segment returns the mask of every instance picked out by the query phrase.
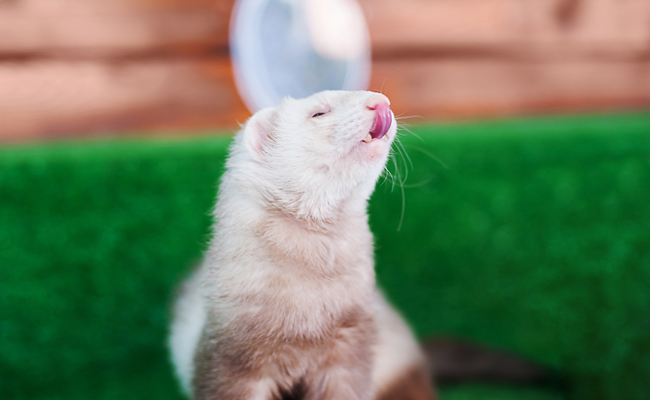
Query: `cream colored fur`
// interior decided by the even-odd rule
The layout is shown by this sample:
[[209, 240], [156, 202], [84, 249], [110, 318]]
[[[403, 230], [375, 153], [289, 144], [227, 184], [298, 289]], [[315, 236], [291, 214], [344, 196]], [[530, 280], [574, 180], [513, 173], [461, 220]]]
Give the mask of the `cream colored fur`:
[[202, 276], [201, 272], [206, 270], [202, 268], [181, 286], [181, 292], [176, 301], [173, 312], [174, 318], [170, 331], [169, 346], [172, 351], [173, 363], [182, 386], [183, 390], [187, 395], [191, 395], [191, 383], [194, 372], [193, 358], [206, 320], [206, 309], [202, 292], [200, 286]]
[[184, 390], [194, 398], [222, 400], [240, 398], [268, 400], [302, 382], [307, 388], [306, 398], [370, 399], [410, 368], [423, 365], [423, 358], [409, 328], [375, 288], [372, 239], [367, 222], [367, 201], [384, 166], [397, 129], [394, 118], [386, 140], [376, 139], [369, 143], [362, 142], [374, 122], [374, 112], [366, 106], [375, 101], [387, 101], [383, 95], [370, 92], [323, 92], [302, 100], [287, 99], [276, 107], [264, 109], [253, 116], [235, 138], [221, 183], [215, 215], [214, 235], [204, 262], [197, 273], [183, 287], [175, 308], [170, 340], [172, 359]]
[[378, 393], [385, 388], [392, 385], [396, 379], [400, 379], [404, 372], [419, 366], [424, 366], [428, 363], [420, 347], [410, 329], [401, 316], [393, 309], [380, 292], [378, 291], [375, 299], [376, 321], [378, 328], [378, 336], [375, 348], [375, 356], [373, 372], [373, 381]]

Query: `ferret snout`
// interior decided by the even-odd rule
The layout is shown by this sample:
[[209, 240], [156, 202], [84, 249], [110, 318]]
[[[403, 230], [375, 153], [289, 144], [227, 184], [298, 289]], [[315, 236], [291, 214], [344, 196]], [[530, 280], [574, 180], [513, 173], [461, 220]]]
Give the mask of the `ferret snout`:
[[384, 102], [389, 108], [390, 104], [390, 100], [384, 95], [379, 93], [373, 93], [368, 99], [365, 104], [367, 108], [371, 110], [375, 110], [378, 106], [383, 104]]
[[366, 102], [366, 107], [370, 110], [375, 111], [375, 119], [367, 137], [363, 142], [368, 142], [374, 139], [380, 139], [384, 137], [392, 125], [392, 112], [390, 108], [390, 102], [387, 97], [381, 94], [373, 94]]

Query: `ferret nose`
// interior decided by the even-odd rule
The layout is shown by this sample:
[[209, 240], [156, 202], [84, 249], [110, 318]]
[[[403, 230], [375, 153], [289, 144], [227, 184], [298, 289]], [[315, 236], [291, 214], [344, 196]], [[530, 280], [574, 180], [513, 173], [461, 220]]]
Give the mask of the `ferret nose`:
[[390, 109], [390, 103], [387, 97], [381, 94], [373, 94], [366, 102], [366, 107], [370, 110], [374, 111], [375, 113], [374, 121], [369, 133], [372, 139], [379, 139], [383, 138], [390, 128], [392, 124], [393, 116], [392, 112]]
[[386, 96], [382, 94], [377, 93], [370, 96], [366, 102], [366, 107], [370, 110], [375, 110], [379, 108], [390, 108], [390, 101]]

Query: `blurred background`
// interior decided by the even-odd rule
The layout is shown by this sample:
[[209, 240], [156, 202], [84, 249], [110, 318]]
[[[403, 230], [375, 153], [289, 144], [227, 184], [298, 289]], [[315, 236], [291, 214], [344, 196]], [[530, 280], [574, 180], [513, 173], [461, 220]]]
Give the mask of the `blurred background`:
[[[391, 302], [405, 315], [419, 338], [448, 336], [503, 350], [558, 370], [564, 384], [539, 388], [479, 383], [441, 387], [441, 400], [650, 400], [650, 0], [359, 0], [347, 16], [331, 11], [350, 0], [275, 0], [278, 25], [265, 25], [252, 8], [240, 14], [259, 40], [237, 42], [230, 36], [233, 0], [0, 0], [0, 399], [120, 400], [125, 399], [182, 399], [166, 350], [169, 309], [175, 288], [200, 259], [210, 239], [211, 209], [232, 134], [260, 104], [251, 93], [259, 87], [267, 94], [287, 81], [267, 79], [263, 75], [303, 78], [295, 93], [333, 83], [385, 92], [396, 115], [408, 117], [413, 136], [405, 130], [369, 205], [370, 225], [375, 235], [377, 279]], [[307, 13], [331, 41], [307, 40], [303, 25], [282, 25], [286, 7], [309, 4]], [[348, 22], [352, 15], [362, 15], [368, 25]], [[278, 45], [275, 37], [293, 39], [292, 46]]]
[[[227, 132], [250, 115], [236, 90], [229, 56], [228, 31], [234, 0], [0, 0], [0, 142], [10, 142], [85, 136], [120, 135], [126, 132], [184, 132], [218, 128]], [[650, 1], [642, 0], [362, 0], [358, 1], [369, 26], [372, 56], [371, 90], [381, 90], [391, 98], [395, 114], [418, 115], [428, 119], [453, 119], [545, 113], [596, 111], [650, 106]]]

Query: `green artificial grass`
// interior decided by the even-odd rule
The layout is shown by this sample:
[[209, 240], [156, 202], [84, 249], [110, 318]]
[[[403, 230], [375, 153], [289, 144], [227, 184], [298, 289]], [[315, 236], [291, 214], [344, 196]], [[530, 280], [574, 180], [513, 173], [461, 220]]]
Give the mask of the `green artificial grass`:
[[498, 386], [494, 385], [463, 384], [443, 388], [439, 393], [441, 400], [564, 400], [564, 395], [558, 392], [525, 387]]
[[[403, 191], [388, 179], [379, 185], [370, 205], [371, 227], [376, 234], [377, 278], [391, 300], [402, 310], [420, 336], [451, 335], [507, 349], [559, 369], [570, 381], [565, 393], [485, 386], [461, 386], [442, 389], [442, 400], [481, 399], [650, 399], [650, 113], [535, 118], [417, 126], [401, 140], [412, 161], [396, 156], [400, 176], [409, 175]], [[207, 241], [212, 207], [229, 140], [220, 136], [177, 140], [130, 140], [10, 147], [0, 150], [0, 399], [181, 399], [165, 350], [169, 305], [175, 285], [200, 257]]]

